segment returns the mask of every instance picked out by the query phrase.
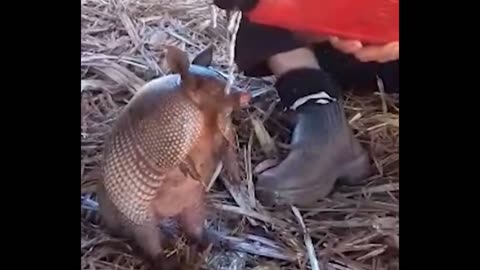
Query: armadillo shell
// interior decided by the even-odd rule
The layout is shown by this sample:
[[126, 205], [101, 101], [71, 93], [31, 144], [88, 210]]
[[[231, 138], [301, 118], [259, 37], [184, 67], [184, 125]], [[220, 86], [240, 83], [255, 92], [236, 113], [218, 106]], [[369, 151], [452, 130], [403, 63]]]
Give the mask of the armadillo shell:
[[200, 136], [203, 120], [201, 113], [186, 95], [179, 88], [179, 79], [175, 74], [154, 80], [141, 89], [121, 114], [106, 145], [105, 152], [104, 169], [105, 177], [104, 182], [108, 197], [125, 218], [136, 224], [141, 224], [151, 219], [149, 208], [150, 203], [155, 196], [158, 189], [162, 184], [168, 171], [182, 162], [195, 144]]

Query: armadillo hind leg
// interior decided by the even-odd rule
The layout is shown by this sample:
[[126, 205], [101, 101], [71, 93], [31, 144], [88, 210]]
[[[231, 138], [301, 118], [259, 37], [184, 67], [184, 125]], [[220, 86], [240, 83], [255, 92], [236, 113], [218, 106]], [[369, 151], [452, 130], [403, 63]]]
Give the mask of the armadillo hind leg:
[[134, 241], [135, 243], [152, 266], [154, 270], [167, 269], [174, 269], [174, 264], [164, 258], [162, 243], [163, 236], [161, 230], [153, 220], [142, 225], [135, 225], [122, 218], [120, 213], [109, 199], [106, 194], [104, 186], [100, 184], [97, 188], [97, 198], [99, 205], [99, 210], [103, 224], [113, 236], [126, 237]]
[[115, 207], [112, 202], [108, 199], [105, 188], [102, 182], [98, 184], [96, 189], [97, 201], [99, 206], [99, 210], [100, 220], [101, 224], [106, 227], [106, 228], [112, 236], [121, 237], [129, 237], [127, 231], [123, 225], [121, 220], [119, 211]]

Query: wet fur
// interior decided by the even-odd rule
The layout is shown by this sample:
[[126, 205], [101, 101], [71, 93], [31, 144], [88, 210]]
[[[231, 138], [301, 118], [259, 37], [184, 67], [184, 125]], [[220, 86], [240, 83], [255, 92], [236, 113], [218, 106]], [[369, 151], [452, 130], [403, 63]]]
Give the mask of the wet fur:
[[[187, 159], [179, 166], [169, 171], [166, 176], [166, 181], [158, 191], [155, 198], [150, 204], [154, 219], [147, 223], [140, 225], [135, 225], [122, 217], [119, 212], [108, 198], [104, 186], [100, 183], [97, 194], [103, 223], [113, 235], [126, 237], [134, 240], [154, 265], [155, 269], [174, 269], [173, 266], [167, 264], [163, 254], [162, 242], [164, 238], [160, 226], [163, 220], [173, 217], [179, 224], [188, 237], [201, 248], [205, 248], [213, 239], [203, 226], [207, 213], [205, 201], [205, 188], [208, 184], [219, 162], [223, 161], [227, 164], [226, 168], [232, 170], [233, 175], [238, 176], [239, 172], [233, 165], [235, 156], [231, 143], [234, 138], [232, 129], [229, 125], [229, 118], [225, 116], [229, 110], [239, 108], [242, 96], [235, 94], [228, 96], [223, 95], [225, 82], [206, 76], [200, 76], [189, 71], [189, 62], [186, 54], [175, 47], [170, 47], [167, 56], [167, 60], [171, 69], [181, 77], [180, 82], [173, 77], [167, 78], [158, 84], [163, 86], [170, 85], [174, 88], [180, 83], [180, 90], [179, 94], [185, 94], [194, 101], [202, 112], [205, 126], [198, 141], [189, 153]], [[206, 66], [210, 65], [212, 58], [212, 48], [209, 48], [196, 57], [193, 62], [197, 65]], [[150, 107], [156, 105], [152, 102], [147, 102], [139, 113], [148, 113]], [[152, 83], [149, 87], [154, 87], [156, 83]]]

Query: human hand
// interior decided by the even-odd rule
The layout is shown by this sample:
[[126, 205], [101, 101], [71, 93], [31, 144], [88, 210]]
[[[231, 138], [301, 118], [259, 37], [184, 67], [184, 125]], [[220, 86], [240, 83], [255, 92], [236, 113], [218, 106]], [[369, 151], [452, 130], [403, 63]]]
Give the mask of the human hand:
[[397, 41], [382, 45], [365, 45], [361, 42], [356, 40], [351, 40], [341, 39], [337, 37], [330, 37], [329, 41], [333, 47], [347, 54], [352, 54], [359, 60], [363, 62], [376, 62], [383, 63], [391, 61], [399, 60], [399, 42]]

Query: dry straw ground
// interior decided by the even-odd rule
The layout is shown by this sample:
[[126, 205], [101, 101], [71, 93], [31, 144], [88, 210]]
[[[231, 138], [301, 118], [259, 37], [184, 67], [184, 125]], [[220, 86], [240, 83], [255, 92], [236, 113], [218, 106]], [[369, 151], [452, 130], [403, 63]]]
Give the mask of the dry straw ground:
[[[399, 210], [398, 147], [399, 132], [397, 99], [385, 95], [351, 96], [347, 97], [346, 108], [351, 126], [358, 132], [357, 136], [372, 155], [376, 169], [366, 186], [355, 188], [341, 187], [327, 199], [308, 209], [300, 209], [300, 216], [290, 209], [277, 211], [261, 208], [251, 191], [256, 168], [261, 161], [285, 155], [290, 132], [285, 120], [275, 107], [277, 100], [269, 78], [259, 79], [247, 78], [237, 74], [235, 83], [258, 94], [253, 107], [236, 116], [239, 132], [238, 158], [245, 173], [242, 187], [231, 186], [227, 181], [218, 180], [209, 195], [215, 214], [211, 217], [209, 225], [236, 243], [237, 251], [207, 254], [199, 264], [204, 269], [311, 269], [305, 235], [313, 241], [309, 251], [314, 251], [321, 269], [396, 269], [398, 265]], [[124, 240], [110, 237], [99, 227], [94, 194], [96, 181], [100, 180], [99, 166], [104, 136], [118, 113], [143, 83], [168, 71], [163, 60], [163, 46], [167, 44], [179, 46], [193, 55], [213, 41], [217, 50], [214, 60], [216, 67], [226, 70], [228, 62], [225, 20], [220, 13], [217, 28], [213, 29], [210, 23], [209, 5], [204, 1], [184, 0], [82, 0], [81, 72], [82, 118], [81, 134], [82, 168], [82, 227], [81, 250], [82, 269], [144, 269], [144, 265]], [[171, 256], [188, 256], [188, 247], [181, 241], [168, 250]], [[308, 230], [306, 235], [302, 229], [302, 222]]]

